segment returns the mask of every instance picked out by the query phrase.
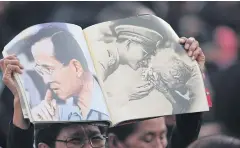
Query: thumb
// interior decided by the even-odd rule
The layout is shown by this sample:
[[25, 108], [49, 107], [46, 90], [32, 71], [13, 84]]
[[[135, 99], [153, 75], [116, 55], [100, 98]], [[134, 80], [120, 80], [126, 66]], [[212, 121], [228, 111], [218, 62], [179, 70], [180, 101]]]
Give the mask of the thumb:
[[57, 102], [54, 98], [54, 100], [52, 100], [52, 107], [56, 110], [58, 107]]
[[206, 61], [205, 56], [203, 53], [203, 52], [199, 55], [201, 56], [196, 57], [198, 58], [196, 59], [199, 65], [201, 71], [204, 72], [205, 68], [205, 59]]
[[48, 89], [45, 96], [45, 99], [44, 99], [47, 103], [51, 104], [52, 98], [52, 93], [50, 89]]
[[185, 37], [181, 37], [180, 39], [179, 37], [179, 42], [180, 44], [184, 44], [187, 40], [187, 38]]
[[52, 115], [53, 122], [54, 121], [58, 121], [59, 119], [59, 113], [58, 106], [56, 100], [52, 100], [53, 109], [54, 111]]

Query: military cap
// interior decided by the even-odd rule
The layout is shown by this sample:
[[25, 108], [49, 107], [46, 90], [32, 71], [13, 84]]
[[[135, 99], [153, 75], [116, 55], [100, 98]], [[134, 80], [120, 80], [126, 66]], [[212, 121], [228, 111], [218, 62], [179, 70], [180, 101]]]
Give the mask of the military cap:
[[163, 36], [157, 32], [153, 30], [144, 27], [129, 25], [120, 25], [116, 27], [115, 30], [116, 33], [118, 38], [126, 39], [138, 42], [142, 44], [148, 45], [149, 46], [153, 46], [157, 47], [163, 39]]

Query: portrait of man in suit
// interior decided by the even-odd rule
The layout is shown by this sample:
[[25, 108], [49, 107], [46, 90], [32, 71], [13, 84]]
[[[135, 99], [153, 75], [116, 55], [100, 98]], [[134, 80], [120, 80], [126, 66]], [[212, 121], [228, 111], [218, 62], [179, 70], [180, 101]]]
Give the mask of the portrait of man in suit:
[[[22, 44], [28, 44], [29, 49], [33, 58], [33, 68], [42, 79], [45, 85], [46, 91], [42, 96], [45, 96], [40, 103], [32, 107], [31, 111], [33, 119], [37, 121], [69, 121], [92, 120], [105, 120], [110, 119], [100, 86], [95, 76], [90, 72], [86, 58], [79, 44], [72, 34], [67, 29], [60, 27], [56, 24], [45, 24], [35, 33], [25, 38]], [[27, 49], [20, 49], [26, 51]], [[31, 97], [30, 100], [35, 98]]]

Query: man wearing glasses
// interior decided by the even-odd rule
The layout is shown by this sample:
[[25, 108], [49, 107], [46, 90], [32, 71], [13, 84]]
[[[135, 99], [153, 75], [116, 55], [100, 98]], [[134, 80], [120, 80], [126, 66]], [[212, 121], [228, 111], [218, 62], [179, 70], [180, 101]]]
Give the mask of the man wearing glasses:
[[[100, 128], [96, 128], [91, 125], [75, 124], [53, 124], [49, 128], [45, 128], [37, 132], [35, 140], [38, 148], [47, 148], [51, 147], [60, 148], [74, 148], [73, 146], [83, 148], [90, 147], [100, 148], [105, 147], [105, 142], [106, 138]], [[17, 63], [7, 63], [8, 59], [17, 60], [17, 57], [12, 56], [2, 59], [0, 63], [2, 71], [4, 71], [3, 82], [10, 90], [13, 94], [14, 98], [14, 110], [13, 119], [10, 125], [10, 128], [8, 140], [8, 148], [17, 148], [21, 147], [26, 148], [32, 148], [34, 139], [33, 134], [34, 132], [32, 123], [31, 125], [24, 119], [21, 107], [20, 100], [15, 83], [12, 76], [13, 72], [21, 73], [22, 66]], [[179, 116], [181, 120], [177, 120], [177, 125], [171, 141], [172, 144], [176, 143], [176, 147], [183, 148], [196, 138], [199, 132], [201, 120], [201, 113], [197, 113], [196, 115], [192, 114], [180, 115]], [[122, 141], [112, 139], [113, 144], [115, 148], [122, 147]], [[205, 63], [204, 55], [198, 54], [197, 57], [198, 64]], [[138, 141], [134, 141], [130, 139], [128, 141], [136, 142], [137, 145], [131, 145], [135, 147], [140, 144], [145, 144]], [[131, 134], [133, 133], [126, 130], [128, 129], [122, 128], [120, 131], [124, 130], [126, 134]], [[158, 127], [159, 124], [156, 123], [154, 127]], [[145, 130], [142, 128], [138, 128], [142, 131]], [[146, 148], [150, 148], [147, 145]], [[187, 44], [189, 44], [186, 39]]]
[[[101, 51], [101, 56], [98, 57], [103, 59], [98, 61], [103, 80], [106, 80], [108, 76], [109, 76], [117, 70], [120, 65], [126, 65], [135, 71], [141, 69], [144, 83], [139, 86], [135, 87], [132, 92], [128, 95], [129, 101], [139, 100], [149, 95], [154, 89], [163, 94], [168, 101], [172, 104], [172, 113], [175, 114], [184, 112], [188, 111], [190, 104], [191, 99], [189, 93], [188, 89], [184, 87], [187, 81], [191, 78], [192, 74], [192, 68], [184, 63], [178, 56], [173, 49], [178, 47], [182, 49], [181, 45], [185, 45], [185, 51], [192, 52], [193, 59], [196, 59], [195, 54], [201, 52], [198, 42], [193, 38], [188, 39], [184, 37], [179, 40], [180, 44], [175, 45], [176, 43], [172, 41], [171, 35], [166, 35], [166, 33], [162, 31], [161, 33], [151, 29], [145, 27], [133, 25], [118, 25], [113, 27], [116, 35], [116, 39], [110, 43], [109, 48], [112, 43], [114, 47], [107, 49], [103, 49], [99, 48], [98, 51]], [[156, 69], [161, 66], [164, 68], [160, 68], [158, 72], [152, 70], [152, 66]], [[107, 43], [108, 38], [103, 38], [99, 40]], [[174, 75], [165, 74], [170, 71]], [[166, 64], [164, 63], [166, 58], [169, 62]], [[107, 92], [111, 97], [111, 92]], [[169, 85], [168, 83], [173, 83], [173, 85]], [[154, 61], [155, 65], [152, 65]], [[172, 78], [168, 77], [172, 76]]]
[[[34, 69], [43, 80], [47, 87], [46, 93], [41, 96], [45, 96], [40, 103], [33, 107], [31, 112], [34, 120], [39, 121], [69, 121], [92, 120], [109, 120], [109, 115], [103, 96], [101, 89], [97, 81], [89, 70], [86, 59], [80, 46], [74, 37], [67, 31], [56, 24], [54, 25], [45, 24], [46, 26], [41, 29], [35, 34], [22, 41], [29, 45], [28, 47], [32, 54], [35, 64]], [[34, 97], [29, 98], [34, 100]]]
[[[157, 50], [163, 41], [163, 37], [160, 33], [148, 28], [140, 26], [132, 25], [119, 25], [113, 24], [112, 29], [114, 33], [112, 33], [111, 41], [108, 40], [109, 36], [104, 36], [98, 40], [101, 42], [102, 41], [107, 44], [107, 48], [96, 48], [94, 52], [96, 52], [96, 55], [102, 55], [98, 57], [99, 71], [98, 69], [99, 74], [104, 81], [116, 71], [121, 65], [125, 65], [135, 71], [146, 69], [149, 65], [149, 60], [150, 62], [152, 56], [156, 55]], [[147, 96], [152, 89], [153, 91], [153, 85], [150, 83], [145, 83], [144, 86], [136, 87], [132, 88], [137, 91], [128, 94], [120, 97], [126, 98], [127, 97], [129, 101], [134, 100], [141, 99]], [[110, 97], [115, 92], [107, 92]]]
[[[114, 28], [114, 32], [116, 33], [115, 41], [113, 41], [106, 46], [110, 47], [111, 48], [107, 49], [99, 48], [96, 52], [102, 53], [100, 57], [99, 55], [100, 60], [98, 61], [100, 69], [99, 70], [103, 80], [106, 80], [113, 72], [117, 70], [120, 65], [126, 65], [128, 66], [135, 71], [142, 67], [147, 66], [148, 66], [146, 63], [152, 55], [154, 55], [157, 49], [157, 47], [161, 42], [163, 38], [162, 35], [155, 31], [147, 28], [138, 26], [130, 25], [119, 25]], [[108, 39], [104, 37], [103, 37], [99, 41], [104, 41]], [[111, 47], [113, 44], [112, 49]]]
[[106, 144], [106, 138], [107, 140], [106, 134], [107, 128], [108, 127], [103, 124], [93, 124], [95, 123], [90, 124], [82, 123], [84, 124], [74, 123], [54, 123], [56, 124], [44, 125], [34, 125], [39, 127], [35, 127], [36, 131], [37, 131], [35, 135], [35, 147], [38, 148], [90, 148], [105, 148]]
[[[7, 146], [9, 148], [15, 148], [19, 147], [26, 148], [32, 148], [34, 143], [36, 148], [105, 148], [106, 144], [106, 139], [107, 139], [106, 135], [107, 125], [101, 122], [95, 123], [76, 123], [72, 122], [64, 123], [58, 123], [46, 124], [48, 123], [38, 124], [34, 125], [24, 119], [19, 96], [17, 92], [17, 88], [14, 82], [12, 72], [20, 67], [23, 68], [18, 62], [18, 66], [10, 64], [11, 63], [16, 63], [13, 61], [17, 61], [17, 57], [15, 56], [9, 56], [4, 59], [0, 60], [1, 71], [4, 71], [4, 76], [3, 80], [4, 82], [13, 94], [14, 98], [14, 113], [12, 122], [10, 124], [12, 125], [9, 130], [9, 134]], [[9, 59], [11, 62], [7, 65]]]

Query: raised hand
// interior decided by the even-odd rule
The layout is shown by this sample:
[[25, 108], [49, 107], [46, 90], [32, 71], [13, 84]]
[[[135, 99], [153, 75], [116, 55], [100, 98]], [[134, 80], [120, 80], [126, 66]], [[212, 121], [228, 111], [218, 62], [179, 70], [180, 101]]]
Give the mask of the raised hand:
[[17, 85], [14, 79], [14, 73], [22, 74], [23, 67], [15, 55], [10, 55], [12, 56], [8, 56], [0, 60], [0, 66], [3, 73], [3, 77], [2, 79], [4, 83], [10, 90], [14, 96], [14, 109], [13, 120], [13, 124], [17, 127], [22, 128], [20, 129], [25, 129], [29, 128], [30, 124], [24, 118], [22, 111], [20, 100], [17, 90]]
[[22, 71], [23, 67], [20, 63], [16, 56], [14, 55], [10, 55], [12, 56], [8, 56], [0, 60], [0, 66], [3, 73], [3, 77], [2, 79], [4, 83], [10, 90], [14, 96], [15, 99], [18, 99], [16, 100], [14, 100], [14, 102], [19, 101], [19, 95], [18, 97], [17, 87], [16, 83], [14, 79], [14, 73], [22, 74]]
[[183, 45], [184, 45], [184, 49], [187, 51], [188, 55], [188, 56], [192, 57], [192, 59], [197, 61], [202, 72], [203, 70], [204, 72], [205, 62], [205, 56], [202, 50], [199, 46], [199, 42], [192, 37], [188, 38], [184, 37], [182, 37], [179, 39], [179, 43]]
[[32, 113], [34, 120], [39, 121], [47, 121], [45, 120], [52, 121], [57, 121], [59, 118], [58, 111], [58, 107], [55, 99], [53, 99], [51, 90], [47, 90], [44, 100], [38, 105], [32, 109]]
[[137, 87], [136, 86], [129, 96], [129, 101], [138, 100], [143, 98], [149, 95], [150, 92], [154, 89], [154, 85], [151, 83], [145, 81], [145, 83], [144, 81], [141, 85], [140, 83]]

